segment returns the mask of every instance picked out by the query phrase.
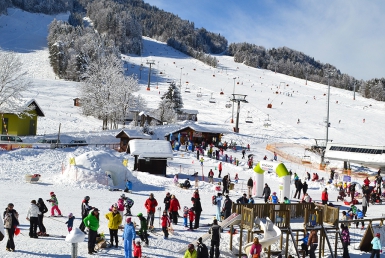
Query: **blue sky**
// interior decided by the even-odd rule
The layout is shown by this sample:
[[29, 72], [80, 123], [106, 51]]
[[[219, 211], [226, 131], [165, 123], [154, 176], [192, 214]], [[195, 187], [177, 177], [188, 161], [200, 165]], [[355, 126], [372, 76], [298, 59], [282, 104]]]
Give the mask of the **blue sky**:
[[304, 53], [324, 63], [331, 63], [342, 71], [358, 79], [385, 78], [384, 62], [385, 58], [385, 1], [331, 0], [298, 0], [294, 1], [262, 0], [172, 0], [144, 0], [148, 3], [166, 11], [171, 12], [186, 20], [194, 22], [197, 28], [203, 27], [210, 31], [219, 33], [227, 38], [229, 43], [238, 42], [246, 42], [261, 45], [267, 48], [286, 46]]

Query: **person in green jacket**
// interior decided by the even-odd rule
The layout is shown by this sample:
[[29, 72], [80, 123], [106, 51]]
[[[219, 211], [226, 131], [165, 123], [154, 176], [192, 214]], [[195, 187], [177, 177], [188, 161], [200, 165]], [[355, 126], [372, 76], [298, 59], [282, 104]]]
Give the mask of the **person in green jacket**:
[[196, 251], [194, 246], [193, 244], [190, 244], [189, 243], [188, 248], [185, 253], [184, 256], [184, 258], [197, 258], [197, 251]]
[[144, 218], [142, 213], [140, 213], [136, 216], [139, 218], [140, 222], [140, 228], [138, 232], [140, 237], [142, 241], [144, 241], [147, 246], [149, 244], [147, 230], [148, 229], [147, 222], [146, 218]]
[[86, 217], [83, 220], [85, 227], [88, 228], [88, 254], [92, 255], [92, 254], [98, 252], [94, 250], [96, 242], [97, 232], [97, 231], [99, 227], [99, 210], [96, 208], [94, 208], [92, 212]]
[[118, 211], [116, 207], [114, 207], [111, 212], [110, 212], [105, 215], [106, 219], [108, 219], [108, 226], [110, 234], [110, 239], [111, 247], [113, 246], [114, 238], [115, 240], [115, 247], [118, 247], [118, 229], [122, 222], [122, 217]]

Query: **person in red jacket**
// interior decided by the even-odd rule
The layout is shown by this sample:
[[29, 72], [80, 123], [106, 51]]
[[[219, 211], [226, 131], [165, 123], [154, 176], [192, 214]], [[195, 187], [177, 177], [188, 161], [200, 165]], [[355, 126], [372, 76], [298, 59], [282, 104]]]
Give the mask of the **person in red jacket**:
[[190, 224], [190, 230], [193, 230], [193, 223], [195, 219], [195, 214], [193, 210], [193, 207], [191, 207], [188, 211], [189, 220]]
[[144, 205], [147, 211], [147, 222], [149, 225], [150, 230], [152, 228], [153, 228], [154, 219], [155, 209], [156, 211], [156, 206], [158, 206], [157, 200], [154, 197], [153, 193], [152, 192], [147, 200], [146, 200]]
[[221, 178], [222, 166], [222, 162], [220, 162], [218, 166], [218, 169], [219, 173], [218, 178]]
[[369, 177], [366, 177], [363, 182], [364, 182], [365, 187], [366, 186], [369, 186], [370, 182], [371, 181], [367, 178]]
[[137, 242], [133, 241], [134, 249], [133, 254], [134, 258], [142, 258], [142, 253], [141, 244], [140, 240], [136, 240], [136, 241]]
[[323, 191], [321, 196], [322, 204], [325, 205], [328, 203], [328, 197], [327, 188], [325, 188], [324, 191]]
[[168, 215], [166, 210], [163, 211], [163, 216], [161, 218], [161, 222], [162, 230], [164, 233], [164, 239], [167, 239], [168, 237], [168, 227], [170, 227], [170, 219]]
[[182, 209], [181, 208], [179, 202], [176, 198], [175, 195], [172, 195], [171, 198], [169, 212], [172, 213], [172, 220], [174, 225], [177, 225], [178, 221], [178, 210]]

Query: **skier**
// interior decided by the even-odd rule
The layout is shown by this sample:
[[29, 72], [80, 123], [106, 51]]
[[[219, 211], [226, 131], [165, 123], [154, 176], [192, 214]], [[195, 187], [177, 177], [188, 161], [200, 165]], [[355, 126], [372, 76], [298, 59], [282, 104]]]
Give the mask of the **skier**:
[[57, 211], [58, 215], [58, 216], [62, 216], [61, 213], [61, 212], [58, 206], [58, 201], [56, 196], [54, 192], [50, 192], [51, 199], [50, 197], [49, 201], [48, 199], [47, 202], [51, 202], [52, 207], [51, 210], [51, 216], [55, 216], [55, 210]]
[[192, 230], [193, 230], [193, 223], [195, 219], [195, 214], [192, 206], [189, 210], [188, 208], [189, 225], [190, 225], [189, 229]]
[[218, 169], [219, 173], [218, 178], [221, 178], [222, 168], [222, 162], [220, 162], [218, 166]]
[[126, 209], [126, 214], [125, 212], [124, 216], [131, 216], [131, 209], [134, 204], [134, 200], [128, 197], [124, 197], [124, 205]]
[[226, 197], [224, 201], [223, 208], [222, 210], [224, 211], [224, 219], [226, 219], [231, 215], [232, 203], [233, 203], [231, 199], [230, 200], [229, 195], [224, 196]]
[[200, 238], [202, 237], [198, 238], [197, 243], [197, 258], [209, 258], [209, 255], [207, 246], [202, 242], [202, 238]]
[[154, 197], [154, 195], [152, 192], [147, 200], [146, 200], [144, 205], [147, 211], [147, 222], [149, 223], [149, 227], [151, 230], [154, 226], [153, 227], [154, 220], [154, 216], [156, 208], [158, 205], [157, 201]]
[[69, 233], [71, 232], [73, 227], [73, 223], [75, 218], [71, 212], [68, 216], [68, 218], [67, 222], [64, 223], [67, 224], [67, 229]]
[[123, 218], [116, 208], [113, 208], [113, 210], [105, 215], [105, 217], [108, 221], [108, 225], [110, 236], [110, 243], [112, 247], [115, 239], [115, 247], [118, 247], [118, 230], [120, 225], [121, 225]]
[[32, 200], [31, 203], [31, 205], [27, 213], [27, 217], [26, 218], [30, 223], [29, 234], [30, 238], [38, 238], [37, 233], [38, 219], [38, 215], [41, 214], [37, 205], [36, 204], [36, 200]]
[[14, 205], [11, 203], [9, 203], [3, 214], [4, 226], [7, 232], [8, 236], [8, 238], [6, 246], [6, 250], [12, 252], [15, 250], [14, 238], [15, 230], [19, 224], [19, 223], [18, 219], [19, 215], [17, 211], [13, 209]]
[[177, 225], [178, 221], [178, 210], [182, 209], [180, 207], [179, 201], [176, 199], [175, 195], [172, 195], [171, 198], [169, 212], [172, 213], [172, 218], [174, 226], [175, 225]]
[[98, 252], [94, 250], [96, 242], [97, 232], [97, 231], [99, 227], [99, 210], [96, 208], [94, 208], [92, 212], [83, 220], [86, 227], [89, 231], [88, 232], [88, 254], [92, 255], [92, 254]]
[[164, 234], [164, 239], [167, 239], [169, 234], [168, 233], [168, 228], [170, 227], [170, 223], [171, 223], [170, 219], [167, 213], [167, 210], [164, 210], [163, 212], [163, 216], [161, 218], [161, 222], [162, 230]]
[[134, 225], [131, 221], [131, 217], [128, 217], [126, 220], [126, 224], [124, 230], [124, 232], [122, 236], [124, 242], [124, 246], [125, 258], [132, 258], [132, 244], [134, 240], [135, 242], [136, 234]]
[[137, 241], [133, 241], [134, 247], [134, 258], [142, 258], [142, 253], [141, 244], [140, 240], [135, 240]]
[[199, 223], [202, 211], [202, 207], [200, 199], [198, 194], [198, 197], [196, 198], [191, 198], [191, 200], [193, 203], [193, 209], [195, 213], [195, 220], [194, 229], [200, 228], [199, 227]]
[[209, 230], [209, 234], [211, 234], [211, 243], [210, 254], [210, 258], [214, 258], [214, 248], [215, 250], [215, 258], [219, 258], [220, 252], [219, 253], [220, 240], [220, 236], [221, 228], [218, 224], [218, 220], [214, 219], [213, 224]]
[[84, 221], [83, 223], [84, 218], [88, 216], [89, 212], [93, 209], [93, 207], [89, 205], [90, 196], [85, 196], [82, 202], [81, 206], [81, 210], [82, 220], [80, 225], [79, 228], [83, 233], [85, 229], [85, 228]]
[[183, 211], [183, 223], [184, 227], [188, 228], [186, 227], [188, 227], [188, 222], [187, 224], [188, 220], [188, 212], [189, 208], [186, 206], [184, 206]]
[[142, 241], [144, 241], [147, 246], [149, 243], [147, 230], [148, 228], [147, 224], [147, 220], [144, 218], [142, 213], [140, 213], [136, 216], [139, 218], [140, 222], [140, 228], [138, 232], [139, 235]]
[[125, 194], [122, 194], [119, 198], [116, 204], [117, 204], [117, 209], [123, 219], [123, 216], [125, 208], [124, 202], [125, 196]]
[[208, 174], [208, 182], [213, 184], [214, 180], [213, 182], [214, 173], [211, 168]]
[[246, 158], [245, 157], [245, 152], [246, 152], [244, 148], [242, 151], [242, 159]]
[[216, 202], [216, 209], [217, 207], [216, 215], [216, 219], [219, 221], [221, 221], [221, 213], [222, 199], [222, 195], [221, 193], [217, 193]]
[[248, 191], [248, 195], [252, 195], [252, 191], [254, 183], [252, 178], [251, 176], [247, 182]]
[[38, 215], [38, 222], [39, 232], [36, 234], [39, 236], [47, 236], [46, 231], [46, 229], [43, 222], [44, 214], [44, 213], [48, 212], [48, 209], [44, 202], [42, 198], [39, 198], [37, 204], [38, 207], [41, 214]]
[[264, 196], [264, 200], [266, 204], [267, 203], [271, 193], [270, 187], [265, 183], [265, 187], [264, 187], [262, 196]]
[[[171, 196], [169, 192], [167, 192], [166, 195], [165, 199], [164, 197], [165, 211], [167, 211], [168, 213], [170, 206]], [[172, 216], [172, 215], [170, 211], [169, 216], [171, 220]]]

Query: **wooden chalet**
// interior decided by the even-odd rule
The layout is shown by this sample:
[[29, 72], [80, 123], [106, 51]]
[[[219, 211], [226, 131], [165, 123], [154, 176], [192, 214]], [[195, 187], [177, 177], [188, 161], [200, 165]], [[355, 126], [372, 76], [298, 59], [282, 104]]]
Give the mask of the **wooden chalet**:
[[134, 166], [134, 170], [145, 172], [152, 174], [166, 176], [167, 160], [173, 158], [173, 152], [171, 146], [169, 142], [164, 140], [131, 140], [129, 143], [129, 147], [131, 151], [131, 155], [135, 157]]
[[133, 129], [124, 129], [116, 135], [117, 136], [115, 137], [120, 139], [120, 143], [119, 152], [123, 152], [130, 153], [130, 149], [129, 144], [130, 141], [136, 139], [143, 139], [150, 140], [151, 138], [151, 136], [143, 133], [137, 130]]
[[198, 121], [197, 115], [199, 114], [198, 110], [181, 109], [179, 113], [177, 115], [177, 120], [180, 121], [186, 121], [184, 120], [193, 121]]

